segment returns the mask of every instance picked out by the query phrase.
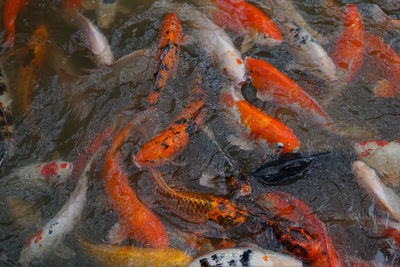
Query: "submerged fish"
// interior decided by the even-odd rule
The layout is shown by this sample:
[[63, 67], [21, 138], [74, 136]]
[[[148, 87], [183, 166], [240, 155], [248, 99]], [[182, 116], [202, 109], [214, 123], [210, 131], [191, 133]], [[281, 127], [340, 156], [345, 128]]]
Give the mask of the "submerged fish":
[[282, 36], [279, 30], [271, 19], [266, 16], [263, 12], [253, 5], [243, 0], [197, 0], [196, 3], [204, 8], [209, 14], [213, 18], [214, 22], [220, 26], [243, 35], [245, 36], [242, 46], [244, 51], [252, 46], [251, 42], [261, 45], [265, 45], [269, 47], [279, 46], [282, 42]]
[[159, 67], [156, 75], [156, 79], [155, 84], [151, 91], [149, 95], [148, 100], [149, 105], [155, 104], [158, 100], [159, 95], [166, 85], [168, 81], [174, 72], [177, 64], [178, 57], [178, 53], [181, 43], [183, 39], [182, 27], [178, 18], [175, 13], [170, 13], [165, 16], [161, 28], [159, 44], [158, 49], [158, 55]]
[[9, 158], [13, 156], [15, 152], [15, 141], [13, 137], [14, 127], [14, 121], [12, 115], [11, 105], [13, 101], [9, 88], [9, 83], [4, 71], [0, 65], [0, 131], [2, 136], [5, 143], [5, 151], [4, 160], [0, 158], [0, 167], [2, 166], [2, 162], [7, 158]]
[[81, 1], [83, 0], [64, 0], [64, 3], [65, 7], [70, 8], [79, 8], [81, 4]]
[[4, 39], [4, 46], [13, 46], [14, 44], [15, 30], [15, 22], [18, 15], [24, 7], [25, 6], [31, 1], [29, 0], [7, 0], [4, 9], [4, 23], [6, 31]]
[[383, 30], [382, 33], [383, 34], [387, 33], [387, 31], [396, 31], [400, 30], [400, 20], [393, 19], [384, 12], [378, 5], [374, 4], [364, 3], [358, 4], [358, 7], [366, 25], [373, 28], [377, 30]]
[[197, 130], [199, 124], [201, 124], [206, 113], [202, 111], [205, 104], [205, 97], [204, 93], [198, 84], [196, 84], [193, 90], [189, 104], [183, 109], [179, 115], [171, 125], [145, 143], [136, 154], [133, 159], [136, 165], [140, 167], [144, 166], [147, 167], [156, 167], [162, 165], [171, 160], [187, 146], [191, 138]]
[[35, 206], [29, 202], [18, 198], [14, 196], [7, 196], [5, 201], [8, 207], [10, 215], [16, 225], [24, 230], [33, 227], [40, 227], [42, 221], [39, 210]]
[[118, 8], [119, 2], [118, 0], [100, 0], [99, 3], [98, 7], [96, 9], [97, 20], [100, 28], [109, 28], [109, 27], [114, 21], [116, 14]]
[[278, 120], [269, 116], [265, 113], [245, 100], [237, 88], [227, 88], [227, 90], [223, 90], [221, 97], [222, 103], [225, 107], [225, 110], [236, 125], [241, 128], [240, 133], [243, 138], [246, 133], [256, 140], [263, 140], [279, 153], [286, 153], [294, 151], [295, 152], [300, 146], [300, 142], [291, 129]]
[[70, 197], [58, 213], [34, 235], [26, 241], [26, 245], [22, 250], [18, 262], [23, 266], [27, 266], [33, 261], [42, 259], [60, 246], [65, 236], [71, 232], [76, 224], [80, 219], [86, 200], [86, 194], [88, 187], [88, 180], [93, 159], [93, 157], [88, 163]]
[[222, 74], [232, 81], [236, 85], [242, 85], [245, 81], [245, 75], [246, 73], [244, 64], [239, 51], [234, 46], [229, 36], [219, 27], [215, 24], [196, 8], [188, 4], [179, 4], [163, 1], [163, 4], [170, 10], [176, 13], [182, 21], [187, 22], [192, 26], [192, 34], [196, 44], [200, 46], [211, 58], [214, 64]]
[[114, 210], [117, 214], [120, 221], [111, 230], [109, 238], [112, 243], [117, 243], [122, 241], [128, 237], [138, 241], [142, 243], [146, 246], [161, 248], [168, 247], [169, 241], [166, 231], [163, 225], [156, 215], [138, 199], [136, 193], [129, 184], [128, 178], [120, 166], [122, 160], [122, 156], [118, 149], [123, 143], [133, 127], [140, 127], [139, 123], [141, 119], [146, 118], [149, 112], [145, 111], [130, 121], [118, 134], [113, 140], [110, 148], [107, 152], [103, 171], [103, 178], [108, 198], [111, 203]]
[[149, 266], [158, 267], [186, 267], [192, 260], [192, 258], [179, 250], [171, 248], [141, 248], [130, 246], [97, 245], [81, 240], [80, 244], [84, 251], [92, 256], [103, 265], [113, 267], [113, 266], [128, 267], [145, 267]]
[[313, 122], [330, 130], [334, 129], [334, 125], [332, 120], [319, 104], [298, 85], [292, 80], [273, 66], [270, 64], [262, 60], [253, 58], [246, 58], [246, 62], [253, 85], [257, 88], [257, 97], [261, 100], [265, 101], [272, 100], [278, 104], [294, 109], [297, 112], [303, 114], [312, 119]]
[[219, 250], [211, 252], [207, 254], [201, 256], [193, 261], [189, 266], [190, 267], [216, 266], [223, 267], [237, 266], [238, 267], [258, 267], [262, 266], [269, 267], [299, 267], [303, 266], [301, 261], [287, 255], [269, 250], [262, 249], [249, 247], [244, 248], [232, 248]]
[[82, 32], [83, 38], [86, 43], [88, 48], [92, 53], [94, 57], [95, 63], [99, 65], [111, 65], [114, 61], [114, 57], [109, 44], [103, 33], [87, 18], [75, 9], [66, 9], [63, 13], [64, 18], [70, 23], [76, 27]]
[[27, 112], [30, 102], [33, 88], [37, 81], [39, 71], [43, 63], [46, 53], [47, 44], [49, 36], [48, 35], [48, 30], [46, 26], [42, 25], [35, 30], [30, 39], [28, 45], [28, 58], [25, 64], [19, 70], [17, 81], [16, 90], [17, 93], [20, 98], [21, 107], [24, 112]]
[[190, 222], [198, 224], [206, 223], [209, 220], [223, 227], [230, 227], [242, 224], [247, 220], [248, 214], [243, 208], [223, 198], [213, 196], [209, 194], [174, 190], [166, 184], [158, 170], [152, 168], [151, 171], [153, 178], [158, 185], [158, 189], [162, 198], [162, 206], [168, 209], [181, 218]]

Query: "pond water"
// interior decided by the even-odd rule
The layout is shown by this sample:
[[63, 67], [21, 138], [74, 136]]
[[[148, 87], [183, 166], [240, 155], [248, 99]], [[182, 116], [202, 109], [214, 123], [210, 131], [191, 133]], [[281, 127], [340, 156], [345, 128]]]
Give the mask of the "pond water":
[[[87, 69], [94, 68], [78, 30], [63, 20], [58, 7], [61, 1], [53, 0], [33, 0], [17, 17], [15, 45], [11, 51], [3, 51], [2, 59], [14, 101], [16, 153], [1, 170], [0, 189], [0, 252], [0, 266], [16, 266], [21, 250], [27, 239], [37, 231], [37, 226], [21, 227], [11, 216], [5, 201], [7, 196], [14, 196], [28, 201], [39, 210], [42, 224], [51, 219], [65, 203], [74, 189], [76, 181], [69, 180], [64, 184], [41, 190], [6, 177], [13, 169], [35, 162], [57, 159], [73, 161], [101, 130], [118, 121], [126, 121], [143, 108], [154, 79], [153, 62], [144, 56], [127, 66], [112, 70], [102, 70], [80, 78]], [[241, 204], [250, 203], [255, 196], [271, 191], [285, 191], [304, 201], [326, 225], [339, 255], [345, 259], [356, 258], [390, 264], [400, 264], [400, 252], [392, 242], [376, 233], [375, 219], [377, 215], [385, 218], [389, 216], [359, 188], [351, 171], [351, 163], [356, 157], [352, 149], [355, 142], [370, 139], [393, 140], [399, 137], [400, 101], [394, 98], [377, 98], [373, 93], [374, 68], [367, 60], [361, 71], [340, 97], [335, 98], [325, 110], [342, 129], [353, 134], [338, 135], [316, 127], [289, 109], [278, 107], [272, 102], [260, 102], [255, 96], [255, 89], [249, 81], [242, 87], [246, 99], [272, 116], [278, 118], [293, 130], [301, 141], [299, 152], [332, 152], [328, 157], [315, 163], [305, 178], [289, 185], [275, 186], [264, 186], [251, 178], [252, 194], [239, 200]], [[222, 175], [233, 170], [248, 173], [275, 156], [259, 147], [253, 151], [244, 151], [226, 141], [231, 128], [218, 104], [219, 93], [225, 82], [210, 60], [195, 43], [190, 43], [190, 37], [188, 43], [182, 46], [176, 76], [169, 83], [147, 124], [136, 130], [120, 149], [125, 159], [123, 168], [128, 175], [132, 186], [142, 201], [152, 207], [169, 230], [171, 246], [185, 251], [193, 256], [197, 256], [195, 250], [184, 245], [177, 230], [189, 232], [202, 227], [184, 222], [166, 211], [155, 201], [157, 193], [149, 173], [136, 167], [130, 159], [143, 143], [173, 121], [187, 102], [199, 69], [203, 71], [202, 89], [206, 92], [209, 111], [205, 123], [213, 130], [224, 153], [201, 131], [194, 135], [187, 148], [171, 163], [160, 168], [167, 183], [173, 187], [219, 195], [214, 189], [199, 185], [199, 179], [203, 174]], [[77, 238], [87, 239], [95, 243], [106, 243], [109, 230], [119, 220], [107, 200], [102, 174], [104, 156], [99, 158], [90, 174], [87, 200], [82, 217], [63, 243], [76, 254], [64, 260], [53, 253], [31, 266], [98, 266], [96, 262], [90, 259], [77, 244]], [[161, 23], [167, 11], [161, 8], [154, 8], [152, 0], [120, 0], [121, 9], [108, 29], [102, 29], [116, 59], [138, 50], [156, 47]], [[40, 68], [32, 90], [28, 114], [22, 111], [15, 88], [20, 77], [22, 52], [34, 30], [41, 24], [48, 26], [49, 38], [44, 61]], [[264, 59], [281, 70], [297, 82], [311, 95], [321, 100], [330, 87], [299, 71], [291, 71], [286, 68], [293, 60], [287, 44], [272, 48], [254, 46], [242, 55]], [[294, 4], [310, 25], [329, 40], [323, 46], [329, 52], [340, 34], [342, 22], [331, 13], [326, 0], [293, 0]], [[370, 24], [365, 29], [382, 37], [400, 54], [399, 31], [385, 31]], [[375, 1], [391, 17], [400, 20], [400, 10], [395, 1]], [[260, 237], [252, 239], [241, 236], [233, 242], [251, 242], [267, 248], [272, 246]], [[82, 14], [96, 23], [96, 10], [82, 9]], [[367, 4], [374, 1], [337, 1], [342, 8], [346, 3]], [[213, 233], [209, 238], [214, 245], [225, 236]], [[242, 39], [229, 32], [236, 46], [240, 47]], [[262, 8], [267, 0], [248, 1]], [[183, 31], [190, 36], [190, 25], [183, 24]], [[126, 241], [122, 244], [139, 244], [132, 241]]]

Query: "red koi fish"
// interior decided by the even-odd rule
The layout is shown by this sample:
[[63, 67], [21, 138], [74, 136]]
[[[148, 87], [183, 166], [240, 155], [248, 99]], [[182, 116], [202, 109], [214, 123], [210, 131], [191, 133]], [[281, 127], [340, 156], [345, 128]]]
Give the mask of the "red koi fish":
[[272, 192], [258, 198], [257, 202], [270, 211], [276, 219], [270, 223], [273, 227], [275, 233], [280, 241], [285, 245], [288, 252], [298, 257], [311, 263], [311, 266], [339, 267], [343, 265], [333, 245], [333, 243], [324, 224], [314, 215], [311, 209], [301, 201], [286, 193], [282, 192]]
[[277, 149], [277, 152], [288, 153], [297, 150], [300, 146], [300, 142], [291, 129], [278, 120], [269, 116], [259, 109], [249, 103], [240, 95], [234, 92], [222, 92], [221, 99], [227, 111], [232, 114], [231, 117], [238, 118], [237, 124], [246, 130], [248, 130], [250, 135], [256, 140], [265, 140], [273, 149]]
[[317, 124], [330, 129], [334, 129], [333, 122], [329, 116], [318, 103], [318, 102], [309, 95], [295, 82], [277, 69], [272, 65], [262, 60], [253, 58], [246, 58], [246, 62], [252, 82], [253, 86], [257, 88], [257, 97], [263, 101], [271, 100], [271, 99], [279, 105], [285, 106], [293, 109], [297, 112], [303, 114], [312, 119]]
[[64, 3], [64, 5], [68, 8], [79, 8], [81, 4], [81, 0], [65, 0]]
[[181, 24], [176, 14], [170, 13], [165, 16], [161, 29], [161, 34], [159, 44], [158, 61], [161, 62], [157, 73], [155, 85], [149, 95], [148, 100], [148, 104], [151, 105], [155, 104], [158, 100], [159, 95], [161, 91], [165, 88], [167, 82], [174, 70], [177, 63], [178, 57], [178, 53], [179, 47], [182, 41], [183, 37]]
[[15, 23], [17, 16], [25, 5], [26, 5], [31, 1], [29, 0], [7, 0], [4, 9], [4, 23], [6, 31], [4, 41], [4, 45], [7, 46], [13, 46], [14, 42], [15, 32]]
[[362, 18], [356, 6], [352, 4], [346, 5], [346, 9], [344, 17], [344, 28], [342, 33], [339, 39], [333, 48], [331, 56], [339, 71], [340, 69], [344, 74], [344, 79], [346, 83], [351, 82], [355, 77], [358, 72], [362, 66], [365, 48], [364, 43], [364, 30], [363, 25]]
[[169, 241], [165, 228], [156, 215], [139, 200], [134, 190], [130, 187], [128, 179], [119, 165], [122, 161], [120, 152], [118, 150], [133, 127], [138, 119], [134, 119], [126, 125], [114, 139], [109, 150], [106, 155], [105, 163], [103, 173], [106, 191], [109, 199], [112, 204], [114, 210], [119, 216], [120, 222], [114, 226], [110, 234], [112, 243], [116, 243], [127, 237], [137, 240], [147, 246], [158, 248], [168, 247]]
[[205, 104], [204, 93], [197, 84], [193, 91], [190, 103], [185, 107], [175, 121], [167, 128], [145, 143], [137, 153], [133, 159], [137, 166], [154, 167], [160, 166], [171, 160], [185, 148], [188, 144], [192, 135], [196, 132], [199, 124], [201, 124], [206, 114], [205, 112], [201, 112]]
[[388, 45], [384, 42], [382, 38], [369, 33], [365, 33], [365, 43], [367, 54], [372, 60], [372, 61], [377, 67], [378, 72], [386, 78], [378, 82], [374, 89], [375, 95], [379, 97], [389, 98], [392, 97], [400, 97], [400, 56]]

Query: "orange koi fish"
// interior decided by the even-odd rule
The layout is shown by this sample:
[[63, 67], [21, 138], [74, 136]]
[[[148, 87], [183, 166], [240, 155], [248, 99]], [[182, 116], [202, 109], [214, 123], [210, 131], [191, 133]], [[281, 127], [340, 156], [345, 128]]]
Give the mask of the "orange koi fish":
[[79, 241], [80, 244], [83, 249], [97, 260], [104, 266], [126, 266], [145, 267], [149, 266], [160, 267], [186, 267], [193, 259], [182, 251], [170, 248], [141, 248], [130, 246], [97, 245], [84, 241]]
[[175, 121], [167, 128], [145, 143], [137, 153], [133, 159], [137, 166], [156, 167], [162, 165], [171, 160], [185, 148], [188, 144], [192, 135], [196, 132], [199, 124], [201, 124], [206, 114], [205, 112], [201, 112], [205, 104], [204, 93], [197, 84], [193, 91], [190, 103], [185, 107]]
[[295, 82], [277, 69], [272, 65], [262, 60], [253, 58], [246, 58], [246, 62], [252, 82], [253, 86], [257, 88], [257, 97], [264, 102], [271, 99], [279, 105], [293, 108], [296, 112], [301, 113], [312, 119], [317, 124], [330, 129], [334, 129], [332, 119], [325, 112], [322, 107]]
[[209, 194], [192, 192], [177, 191], [168, 186], [163, 179], [158, 170], [152, 168], [151, 171], [153, 177], [159, 187], [160, 193], [163, 197], [163, 205], [181, 218], [190, 222], [198, 224], [204, 223], [210, 220], [223, 227], [228, 227], [238, 225], [243, 223], [247, 220], [248, 214], [244, 209], [230, 202], [229, 200], [213, 196]]
[[25, 65], [20, 68], [18, 80], [17, 85], [17, 91], [21, 98], [21, 103], [23, 111], [27, 112], [30, 101], [31, 92], [37, 80], [38, 73], [43, 62], [45, 56], [48, 38], [48, 31], [46, 26], [42, 25], [36, 29], [31, 38], [28, 45], [28, 55], [31, 60]]
[[265, 45], [269, 47], [277, 46], [281, 44], [283, 39], [281, 33], [273, 21], [264, 14], [261, 10], [245, 1], [239, 0], [196, 0], [198, 4], [202, 5], [206, 2], [215, 6], [215, 8], [208, 8], [216, 24], [220, 26], [241, 34], [246, 35], [242, 45], [244, 50], [251, 47], [250, 43], [253, 42], [260, 45]]
[[4, 23], [6, 31], [4, 41], [4, 45], [7, 46], [13, 46], [14, 42], [15, 32], [15, 21], [22, 8], [30, 2], [30, 0], [7, 0], [4, 9]]
[[81, 0], [64, 0], [64, 5], [68, 8], [79, 8], [81, 4]]
[[179, 47], [182, 41], [182, 29], [181, 24], [176, 14], [170, 13], [165, 16], [161, 29], [161, 34], [159, 44], [158, 62], [161, 62], [157, 73], [155, 85], [149, 95], [148, 100], [149, 105], [155, 104], [158, 100], [159, 95], [161, 91], [165, 88], [167, 82], [175, 68], [178, 58], [178, 53]]
[[226, 108], [229, 113], [232, 113], [231, 117], [235, 118], [239, 118], [238, 124], [250, 132], [250, 135], [256, 139], [260, 139], [264, 140], [279, 152], [286, 153], [296, 151], [300, 146], [300, 142], [292, 130], [277, 119], [271, 117], [256, 107], [246, 101], [241, 94], [234, 91], [238, 90], [233, 88], [231, 92], [223, 92], [221, 99]]
[[393, 97], [400, 97], [400, 56], [388, 45], [384, 42], [382, 38], [369, 33], [365, 33], [365, 43], [367, 54], [372, 60], [372, 61], [377, 67], [378, 72], [383, 75], [385, 79], [378, 82], [374, 89], [376, 96], [388, 98]]
[[168, 247], [169, 241], [165, 228], [156, 215], [139, 200], [134, 190], [130, 187], [128, 179], [119, 165], [122, 161], [120, 152], [118, 150], [133, 127], [138, 120], [134, 119], [126, 125], [114, 139], [109, 150], [106, 155], [105, 163], [103, 173], [106, 191], [109, 199], [112, 204], [114, 210], [119, 216], [120, 222], [114, 226], [110, 234], [113, 244], [127, 237], [137, 240], [147, 246], [158, 248]]
[[309, 262], [314, 266], [339, 267], [343, 265], [334, 247], [325, 225], [314, 215], [311, 209], [306, 204], [287, 193], [281, 192], [271, 192], [259, 198], [256, 202], [272, 213], [275, 219], [269, 220], [269, 223], [278, 239], [286, 248], [289, 253]]
[[340, 69], [344, 74], [344, 79], [347, 83], [352, 81], [362, 66], [365, 48], [364, 45], [364, 30], [363, 25], [362, 18], [356, 6], [352, 4], [346, 5], [346, 9], [344, 17], [344, 28], [342, 33], [339, 39], [333, 48], [331, 56], [339, 71]]

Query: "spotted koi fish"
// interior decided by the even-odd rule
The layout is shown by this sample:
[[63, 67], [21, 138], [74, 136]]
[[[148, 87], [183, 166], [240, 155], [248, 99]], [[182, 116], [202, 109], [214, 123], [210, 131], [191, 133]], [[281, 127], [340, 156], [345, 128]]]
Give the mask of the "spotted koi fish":
[[281, 44], [283, 39], [281, 33], [272, 20], [265, 15], [262, 11], [253, 5], [243, 0], [197, 0], [196, 3], [204, 7], [213, 19], [216, 24], [220, 26], [243, 35], [245, 36], [242, 46], [242, 51], [250, 48], [252, 42], [261, 45], [271, 47], [277, 46]]
[[6, 31], [4, 41], [4, 46], [13, 46], [14, 44], [15, 30], [15, 22], [18, 15], [21, 11], [30, 1], [31, 0], [7, 0], [4, 9], [4, 23]]
[[334, 129], [333, 122], [329, 115], [325, 112], [318, 102], [305, 92], [298, 84], [267, 62], [259, 59], [251, 58], [246, 58], [246, 62], [252, 82], [253, 86], [257, 88], [257, 96], [260, 100], [265, 101], [272, 100], [279, 105], [291, 108], [295, 111], [312, 119], [313, 122], [330, 130]]
[[167, 233], [163, 225], [156, 215], [138, 199], [136, 193], [129, 184], [128, 178], [120, 166], [122, 161], [121, 154], [118, 150], [123, 143], [133, 127], [136, 127], [141, 117], [139, 116], [126, 125], [113, 140], [111, 146], [107, 152], [103, 172], [103, 178], [108, 198], [111, 203], [114, 210], [117, 214], [120, 220], [112, 229], [109, 236], [112, 243], [116, 243], [120, 242], [128, 237], [138, 241], [142, 243], [146, 246], [157, 248], [163, 248], [168, 247], [169, 242]]
[[9, 88], [9, 83], [4, 71], [2, 67], [0, 67], [0, 131], [2, 135], [3, 139], [5, 143], [5, 151], [4, 158], [0, 159], [0, 167], [5, 160], [5, 159], [13, 156], [15, 152], [15, 141], [13, 137], [14, 127], [14, 122], [12, 117], [12, 113], [11, 106], [13, 100], [10, 93]]
[[21, 98], [20, 103], [21, 101], [22, 111], [27, 112], [31, 100], [31, 96], [33, 88], [37, 82], [38, 74], [40, 70], [44, 60], [46, 53], [47, 42], [49, 37], [47, 27], [42, 25], [36, 29], [31, 38], [28, 44], [28, 55], [29, 59], [26, 65], [24, 65], [20, 68], [17, 83], [17, 90], [18, 94]]
[[270, 267], [299, 267], [303, 266], [302, 262], [290, 256], [279, 253], [269, 250], [247, 247], [249, 248], [236, 248], [224, 249], [216, 251], [211, 252], [207, 254], [201, 256], [193, 261], [188, 267], [220, 266], [245, 267], [255, 267], [259, 266]]
[[158, 60], [161, 63], [157, 72], [155, 84], [152, 90], [149, 95], [148, 100], [148, 104], [151, 105], [155, 104], [158, 100], [159, 94], [165, 87], [168, 81], [176, 66], [178, 58], [178, 52], [180, 45], [182, 41], [182, 28], [179, 20], [176, 14], [170, 13], [165, 16], [161, 29], [161, 34], [159, 43]]
[[229, 200], [203, 193], [177, 191], [168, 186], [163, 179], [159, 171], [153, 168], [152, 167], [151, 172], [153, 177], [158, 186], [160, 194], [163, 198], [163, 205], [179, 217], [190, 222], [198, 224], [206, 223], [208, 221], [212, 221], [221, 226], [226, 227], [230, 227], [242, 224], [247, 220], [248, 214], [244, 209], [230, 202]]
[[197, 130], [198, 127], [202, 122], [206, 114], [203, 110], [205, 103], [205, 95], [199, 85], [195, 85], [189, 104], [184, 108], [174, 122], [167, 128], [145, 143], [136, 154], [133, 159], [133, 160], [137, 166], [154, 167], [160, 166], [170, 161], [188, 145], [190, 139]]
[[271, 117], [245, 100], [238, 90], [239, 89], [231, 88], [227, 90], [224, 89], [221, 96], [221, 100], [230, 118], [235, 120], [234, 123], [242, 129], [240, 134], [244, 135], [244, 132], [248, 131], [250, 136], [257, 140], [263, 140], [279, 153], [286, 153], [296, 151], [300, 146], [300, 142], [292, 130], [277, 119]]
[[145, 267], [149, 266], [160, 267], [186, 267], [192, 260], [192, 258], [179, 250], [171, 248], [142, 248], [130, 246], [97, 245], [84, 241], [80, 241], [79, 243], [84, 250], [104, 266], [126, 266]]

